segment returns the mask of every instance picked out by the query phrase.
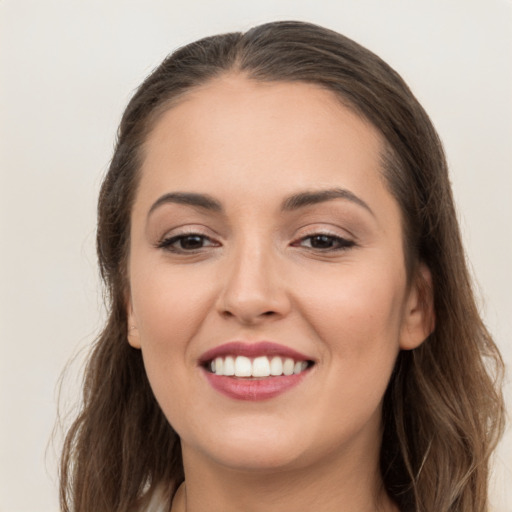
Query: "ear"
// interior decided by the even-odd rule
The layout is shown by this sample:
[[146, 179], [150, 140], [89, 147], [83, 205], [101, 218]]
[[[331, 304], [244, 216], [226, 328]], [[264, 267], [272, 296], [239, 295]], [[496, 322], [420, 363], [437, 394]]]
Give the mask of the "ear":
[[128, 297], [126, 302], [127, 304], [127, 338], [128, 342], [133, 348], [140, 349], [141, 347], [140, 339], [140, 335], [137, 324], [133, 308], [132, 302], [130, 297]]
[[425, 264], [420, 263], [415, 276], [411, 284], [405, 307], [400, 337], [400, 348], [403, 350], [411, 350], [419, 347], [433, 331], [435, 326], [435, 321], [433, 291], [431, 272]]

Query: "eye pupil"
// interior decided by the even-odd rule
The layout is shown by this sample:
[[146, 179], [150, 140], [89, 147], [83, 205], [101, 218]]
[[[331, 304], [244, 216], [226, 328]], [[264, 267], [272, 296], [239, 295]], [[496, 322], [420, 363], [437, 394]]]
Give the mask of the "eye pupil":
[[180, 243], [182, 249], [192, 250], [201, 248], [203, 245], [203, 237], [196, 235], [192, 235], [181, 238]]
[[316, 235], [312, 237], [311, 238], [311, 246], [314, 248], [321, 249], [330, 248], [333, 246], [334, 242], [332, 237], [325, 235]]

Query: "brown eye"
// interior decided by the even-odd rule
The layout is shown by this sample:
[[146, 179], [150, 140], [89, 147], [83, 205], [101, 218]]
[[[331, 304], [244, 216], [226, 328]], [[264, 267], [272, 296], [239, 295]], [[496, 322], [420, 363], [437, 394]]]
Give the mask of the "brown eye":
[[353, 241], [342, 238], [337, 236], [325, 234], [316, 234], [303, 238], [293, 245], [304, 247], [320, 251], [331, 251], [347, 249], [355, 245]]
[[191, 252], [200, 250], [206, 247], [215, 246], [219, 245], [211, 239], [203, 235], [197, 234], [187, 234], [185, 235], [178, 235], [165, 239], [158, 244], [158, 248], [162, 248], [174, 252]]
[[329, 249], [335, 246], [337, 241], [333, 237], [325, 235], [317, 235], [310, 238], [310, 244], [312, 248], [319, 249]]
[[177, 242], [180, 248], [186, 250], [195, 250], [203, 247], [204, 243], [204, 237], [197, 235], [188, 235], [190, 236], [181, 237]]

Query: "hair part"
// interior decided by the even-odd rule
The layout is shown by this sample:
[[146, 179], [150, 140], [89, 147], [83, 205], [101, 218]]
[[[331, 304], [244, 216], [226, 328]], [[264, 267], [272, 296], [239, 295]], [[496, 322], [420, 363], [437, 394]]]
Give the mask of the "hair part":
[[382, 158], [383, 176], [403, 215], [404, 250], [409, 280], [420, 262], [428, 267], [432, 275], [436, 329], [418, 349], [400, 352], [383, 403], [383, 439], [380, 464], [385, 489], [402, 511], [429, 512], [481, 512], [487, 505], [489, 458], [503, 430], [503, 401], [499, 386], [503, 365], [497, 348], [479, 316], [464, 255], [442, 146], [432, 123], [401, 77], [377, 56], [346, 37], [327, 29], [302, 22], [276, 22], [255, 27], [247, 32], [208, 37], [173, 52], [143, 83], [130, 101], [121, 120], [115, 152], [100, 192], [98, 207], [97, 249], [101, 275], [106, 287], [109, 318], [104, 330], [95, 344], [85, 373], [82, 410], [67, 434], [61, 462], [61, 505], [63, 511], [88, 512], [92, 510], [126, 512], [153, 493], [162, 482], [171, 496], [184, 478], [179, 439], [165, 418], [151, 391], [140, 352], [128, 346], [126, 300], [129, 287], [127, 274], [130, 234], [130, 217], [144, 155], [144, 142], [160, 116], [191, 90], [227, 73], [239, 72], [256, 81], [307, 82], [330, 90], [344, 103], [377, 128], [386, 143]]

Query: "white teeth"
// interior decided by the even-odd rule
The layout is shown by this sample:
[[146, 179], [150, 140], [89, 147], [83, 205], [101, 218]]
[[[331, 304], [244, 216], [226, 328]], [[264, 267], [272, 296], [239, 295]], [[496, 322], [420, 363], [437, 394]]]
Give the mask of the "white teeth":
[[305, 370], [307, 367], [307, 362], [305, 361], [298, 361], [300, 362], [296, 362], [294, 366], [294, 374], [298, 374]]
[[233, 357], [229, 356], [225, 358], [224, 362], [223, 375], [228, 376], [234, 376], [235, 374], [235, 362]]
[[288, 358], [284, 360], [283, 367], [283, 374], [286, 376], [292, 375], [294, 373], [294, 369], [295, 363], [293, 359], [289, 358]]
[[252, 377], [252, 364], [250, 359], [244, 356], [237, 356], [235, 362], [235, 376], [240, 377]]
[[209, 368], [211, 372], [217, 375], [243, 377], [248, 377], [263, 378], [271, 376], [288, 376], [300, 373], [307, 369], [308, 365], [307, 361], [295, 361], [291, 358], [283, 358], [276, 355], [270, 359], [266, 356], [260, 356], [253, 359], [243, 356], [229, 356], [225, 357], [218, 357], [209, 362]]
[[282, 375], [283, 371], [283, 365], [282, 360], [281, 358], [276, 356], [271, 359], [270, 364], [270, 375], [274, 376], [278, 376]]
[[262, 356], [263, 357], [258, 357], [254, 359], [252, 365], [252, 377], [268, 377], [270, 374], [270, 365], [268, 357]]

